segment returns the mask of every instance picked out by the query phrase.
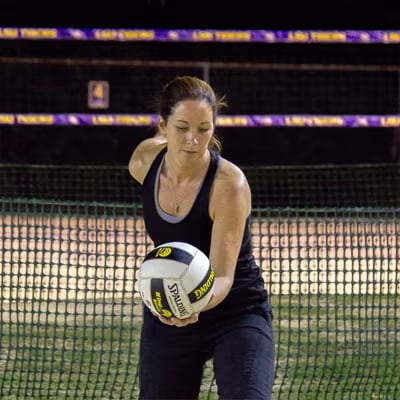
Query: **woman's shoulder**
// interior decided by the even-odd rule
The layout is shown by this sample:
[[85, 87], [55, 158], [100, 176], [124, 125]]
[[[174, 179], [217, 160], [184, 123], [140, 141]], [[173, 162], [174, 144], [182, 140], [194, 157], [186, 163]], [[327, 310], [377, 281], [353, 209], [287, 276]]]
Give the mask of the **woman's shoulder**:
[[220, 162], [217, 175], [216, 177], [220, 187], [225, 188], [223, 189], [229, 188], [239, 190], [243, 190], [247, 191], [249, 189], [248, 184], [247, 178], [242, 169], [238, 165], [227, 159], [221, 156], [220, 157]]
[[246, 176], [240, 167], [234, 163], [220, 156], [220, 162], [216, 177], [214, 184], [213, 197], [213, 210], [217, 209], [230, 212], [234, 208], [240, 207], [246, 214], [250, 212], [251, 196], [251, 191]]
[[221, 156], [220, 157], [219, 172], [220, 178], [227, 179], [235, 181], [237, 180], [241, 181], [242, 180], [246, 180], [246, 177], [243, 171], [238, 165], [231, 161]]
[[156, 157], [160, 152], [166, 145], [166, 141], [163, 136], [157, 135], [157, 136], [143, 140], [144, 141], [140, 142], [133, 152], [129, 162], [129, 171], [133, 178], [139, 182], [139, 183], [143, 183], [145, 177], [151, 165]]

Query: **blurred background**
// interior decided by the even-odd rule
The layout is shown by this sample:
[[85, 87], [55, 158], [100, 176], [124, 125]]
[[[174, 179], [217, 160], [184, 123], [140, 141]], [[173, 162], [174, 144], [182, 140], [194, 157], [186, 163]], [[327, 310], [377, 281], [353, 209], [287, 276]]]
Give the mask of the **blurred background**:
[[[2, 40], [0, 50], [3, 61], [0, 65], [0, 109], [4, 112], [36, 113], [91, 112], [87, 102], [87, 85], [90, 80], [103, 80], [109, 83], [110, 99], [108, 107], [98, 113], [151, 113], [154, 97], [165, 82], [179, 74], [205, 75], [204, 65], [211, 69], [207, 78], [219, 94], [226, 94], [229, 107], [226, 114], [396, 114], [399, 110], [399, 86], [398, 71], [390, 66], [398, 65], [400, 54], [398, 46], [336, 44], [310, 45], [214, 43], [197, 44], [185, 43], [141, 43], [62, 41], [22, 41]], [[87, 28], [170, 29], [395, 29], [397, 23], [396, 2], [387, 3], [342, 1], [329, 3], [311, 2], [275, 3], [251, 0], [246, 3], [208, 0], [196, 2], [165, 0], [140, 0], [129, 3], [117, 2], [96, 3], [88, 1], [59, 3], [3, 0], [0, 18], [1, 26]], [[399, 157], [398, 129], [376, 128], [355, 129], [305, 128], [219, 128], [218, 133], [223, 141], [223, 155], [240, 164], [301, 164], [383, 162], [397, 161]], [[126, 127], [21, 127], [9, 126], [0, 129], [0, 161], [8, 163], [104, 164], [125, 165], [135, 144], [153, 132], [149, 129]], [[151, 62], [170, 61], [169, 65], [150, 67]], [[222, 60], [227, 63], [226, 68], [212, 67]], [[247, 68], [229, 67], [229, 63], [247, 65]]]

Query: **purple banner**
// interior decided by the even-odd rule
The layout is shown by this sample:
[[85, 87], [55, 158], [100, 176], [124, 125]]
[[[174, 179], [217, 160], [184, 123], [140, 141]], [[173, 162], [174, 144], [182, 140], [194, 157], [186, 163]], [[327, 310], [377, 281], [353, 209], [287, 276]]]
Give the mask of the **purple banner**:
[[385, 30], [292, 30], [288, 31], [278, 30], [194, 30], [131, 29], [106, 29], [48, 28], [9, 27], [0, 27], [0, 40], [12, 39], [25, 40], [70, 40], [121, 41], [142, 41], [195, 42], [252, 42], [275, 43], [385, 43], [400, 43], [400, 30], [389, 31]]
[[[222, 115], [217, 118], [217, 126], [222, 127], [328, 127], [338, 128], [340, 127], [353, 128], [361, 128], [376, 127], [389, 128], [400, 127], [400, 115]], [[155, 114], [20, 114], [0, 113], [0, 125], [33, 125], [54, 126], [58, 125], [77, 126], [151, 126], [156, 125], [159, 117]]]

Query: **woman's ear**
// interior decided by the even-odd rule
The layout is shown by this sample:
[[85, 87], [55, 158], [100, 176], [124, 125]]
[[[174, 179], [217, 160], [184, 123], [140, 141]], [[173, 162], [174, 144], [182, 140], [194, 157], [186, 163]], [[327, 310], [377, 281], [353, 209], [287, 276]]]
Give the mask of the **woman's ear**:
[[159, 130], [162, 134], [166, 133], [164, 132], [166, 127], [165, 121], [161, 118], [159, 118], [158, 122], [158, 126]]

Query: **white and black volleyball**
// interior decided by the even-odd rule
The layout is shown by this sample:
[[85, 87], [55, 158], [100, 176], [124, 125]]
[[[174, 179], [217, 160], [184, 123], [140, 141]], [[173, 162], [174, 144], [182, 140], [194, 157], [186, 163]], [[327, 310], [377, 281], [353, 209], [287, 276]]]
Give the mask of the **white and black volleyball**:
[[147, 254], [142, 263], [139, 270], [139, 286], [140, 294], [145, 305], [155, 314], [167, 317], [174, 316], [181, 319], [186, 318], [195, 312], [200, 312], [209, 301], [212, 296], [215, 276], [214, 271], [207, 256], [202, 251], [191, 244], [176, 241], [159, 245]]

